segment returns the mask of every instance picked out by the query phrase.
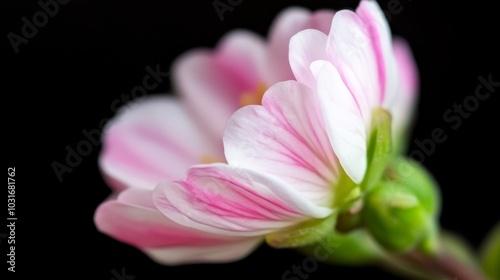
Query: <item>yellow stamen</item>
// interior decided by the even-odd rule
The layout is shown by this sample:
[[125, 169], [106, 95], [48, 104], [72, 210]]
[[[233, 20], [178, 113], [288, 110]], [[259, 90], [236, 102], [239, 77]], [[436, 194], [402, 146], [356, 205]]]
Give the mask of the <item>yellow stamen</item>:
[[253, 91], [247, 91], [242, 93], [240, 99], [240, 105], [241, 107], [249, 105], [260, 105], [264, 94], [267, 89], [268, 88], [266, 84], [262, 82], [259, 82], [256, 87]]
[[221, 162], [226, 162], [223, 160], [219, 160], [215, 157], [210, 155], [205, 155], [207, 154], [200, 156], [199, 162], [202, 164], [207, 164]]

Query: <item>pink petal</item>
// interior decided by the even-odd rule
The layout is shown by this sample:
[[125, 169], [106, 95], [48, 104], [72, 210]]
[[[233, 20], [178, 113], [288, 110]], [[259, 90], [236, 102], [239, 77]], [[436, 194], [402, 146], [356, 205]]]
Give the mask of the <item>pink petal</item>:
[[170, 265], [201, 263], [221, 263], [237, 261], [246, 257], [260, 245], [262, 241], [262, 237], [246, 237], [241, 239], [241, 241], [233, 242], [216, 246], [202, 247], [195, 246], [191, 247], [178, 247], [164, 248], [144, 249], [145, 253], [149, 255], [152, 259], [161, 264]]
[[419, 84], [419, 79], [417, 67], [410, 48], [408, 44], [402, 39], [398, 38], [393, 41], [393, 50], [398, 66], [398, 71], [400, 74], [400, 80], [398, 93], [393, 103], [390, 108], [393, 115], [394, 127], [396, 131], [404, 129], [408, 124], [416, 106], [416, 100]]
[[398, 81], [398, 75], [397, 68], [392, 49], [392, 45], [391, 32], [387, 21], [382, 11], [376, 1], [366, 0], [362, 0], [357, 8], [356, 12], [366, 25], [370, 36], [378, 67], [378, 83], [380, 86], [381, 97], [380, 102], [391, 102], [397, 93]]
[[269, 34], [269, 49], [268, 58], [269, 64], [267, 76], [271, 77], [270, 80], [271, 84], [281, 81], [284, 81], [294, 79], [294, 76], [290, 68], [288, 60], [289, 56], [288, 54], [290, 38], [298, 32], [305, 29], [311, 15], [310, 11], [306, 9], [297, 7], [292, 7], [284, 10], [277, 16], [272, 25]]
[[328, 10], [324, 9], [326, 10], [321, 10], [315, 11], [309, 19], [306, 25], [306, 29], [314, 29], [319, 31], [325, 34], [329, 34], [332, 20], [335, 12], [332, 10]]
[[311, 88], [315, 88], [316, 82], [315, 78], [311, 72], [310, 66], [313, 61], [320, 60], [327, 60], [326, 53], [327, 35], [317, 30], [309, 29], [300, 32], [293, 36], [290, 41], [289, 59], [291, 68], [297, 81], [301, 82]]
[[295, 81], [288, 81], [279, 83], [271, 87], [266, 93], [263, 100], [263, 106], [247, 106], [236, 112], [228, 123], [224, 137], [224, 144], [227, 161], [234, 166], [248, 168], [277, 175], [306, 197], [322, 205], [328, 205], [331, 201], [331, 185], [337, 181], [337, 160], [334, 154], [325, 130], [319, 103], [316, 96], [312, 90]]
[[99, 162], [100, 167], [105, 176], [111, 184], [119, 189], [125, 187], [150, 189], [152, 190], [161, 179], [177, 179], [184, 178], [187, 170], [192, 164], [199, 163], [202, 156], [209, 155], [215, 158], [223, 158], [222, 151], [218, 149], [212, 139], [206, 136], [181, 104], [176, 99], [165, 97], [151, 97], [141, 102], [131, 103], [118, 114], [107, 126], [103, 135], [103, 149], [100, 155]]
[[265, 47], [263, 40], [258, 36], [248, 32], [237, 31], [229, 34], [221, 40], [215, 52], [204, 50], [191, 51], [185, 54], [174, 63], [174, 80], [178, 89], [186, 100], [190, 108], [197, 118], [215, 139], [221, 139], [226, 122], [234, 111], [241, 106], [240, 102], [241, 94], [254, 90], [264, 77]]
[[260, 240], [253, 238], [239, 238], [216, 235], [179, 225], [166, 217], [153, 206], [152, 199], [152, 190], [129, 189], [120, 194], [117, 200], [110, 200], [100, 205], [96, 211], [94, 220], [99, 231], [127, 244], [138, 247], [150, 254], [156, 261], [167, 264], [191, 263], [196, 262], [208, 262], [233, 261], [245, 256], [257, 246]]
[[380, 105], [381, 95], [379, 82], [377, 62], [369, 31], [359, 16], [352, 12], [347, 10], [343, 10], [336, 13], [333, 19], [330, 33], [328, 38], [327, 53], [330, 61], [332, 61], [350, 92], [354, 95], [355, 100], [359, 107], [366, 123], [371, 119], [371, 109]]
[[363, 118], [360, 110], [353, 95], [343, 82], [337, 69], [330, 62], [324, 62], [322, 67], [318, 74], [317, 83], [317, 90], [329, 138], [332, 146], [342, 166], [347, 174], [355, 183], [361, 183], [367, 168], [367, 133]]
[[214, 164], [194, 167], [190, 170], [186, 181], [175, 183], [164, 181], [158, 185], [154, 192], [154, 202], [158, 209], [171, 219], [183, 225], [214, 233], [235, 236], [258, 236], [290, 226], [310, 218], [322, 218], [331, 214], [331, 209], [324, 207], [317, 206], [280, 180], [249, 169], [236, 168], [223, 164]]

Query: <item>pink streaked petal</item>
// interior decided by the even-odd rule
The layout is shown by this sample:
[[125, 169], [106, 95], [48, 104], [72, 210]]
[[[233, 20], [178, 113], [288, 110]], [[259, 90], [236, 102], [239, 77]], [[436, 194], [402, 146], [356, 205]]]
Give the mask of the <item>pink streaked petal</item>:
[[191, 168], [186, 181], [172, 183], [164, 181], [158, 185], [154, 192], [154, 203], [166, 216], [180, 224], [213, 233], [234, 236], [258, 236], [293, 225], [310, 218], [322, 218], [331, 214], [331, 209], [324, 207], [317, 206], [303, 197], [296, 191], [278, 179], [249, 169], [236, 168], [223, 164], [212, 164]]
[[241, 239], [232, 237], [216, 235], [183, 226], [169, 219], [154, 207], [152, 200], [153, 192], [149, 190], [129, 189], [118, 196], [117, 200], [109, 200], [101, 204], [96, 210], [94, 220], [98, 230], [122, 242], [141, 248], [188, 247], [200, 247], [211, 248], [241, 241]]
[[266, 76], [270, 77], [269, 82], [273, 84], [280, 81], [291, 80], [295, 78], [290, 68], [288, 60], [289, 56], [288, 54], [290, 38], [298, 32], [305, 29], [311, 15], [310, 11], [306, 9], [297, 7], [292, 7], [284, 10], [278, 15], [272, 25], [268, 36], [269, 38], [269, 51], [268, 55], [269, 67], [268, 66], [269, 73], [266, 73]]
[[371, 117], [371, 109], [380, 105], [380, 88], [378, 75], [377, 62], [369, 33], [366, 26], [358, 15], [348, 10], [343, 10], [336, 13], [333, 18], [327, 46], [327, 54], [330, 61], [332, 61], [350, 92], [354, 95], [355, 100], [359, 107], [365, 123], [369, 124]]
[[332, 146], [342, 166], [347, 174], [355, 183], [361, 183], [367, 168], [367, 133], [361, 113], [352, 94], [343, 82], [336, 68], [332, 64], [327, 62], [323, 66], [318, 75], [317, 86], [317, 90], [329, 138]]
[[[237, 80], [240, 81], [240, 85], [244, 86], [243, 91], [252, 89], [258, 83], [264, 81], [260, 80], [264, 77], [264, 72], [266, 64], [266, 47], [264, 39], [257, 35], [248, 31], [238, 30], [229, 33], [223, 37], [217, 46], [216, 55], [216, 65], [225, 70], [227, 79]], [[242, 92], [236, 92], [237, 95]]]
[[202, 155], [210, 155], [216, 157], [222, 157], [222, 151], [217, 149], [215, 144], [209, 137], [202, 133], [201, 129], [190, 116], [184, 107], [175, 98], [163, 97], [151, 97], [141, 102], [131, 103], [118, 114], [107, 126], [103, 135], [103, 149], [99, 159], [99, 164], [105, 178], [118, 189], [129, 188], [136, 188], [153, 189], [161, 179], [184, 179], [185, 173], [190, 166], [199, 162]]
[[326, 10], [321, 10], [315, 11], [309, 19], [306, 25], [306, 29], [313, 29], [318, 30], [325, 34], [329, 34], [332, 20], [335, 13], [333, 10], [328, 10], [324, 9]]
[[327, 60], [326, 51], [327, 35], [317, 30], [309, 29], [300, 32], [293, 36], [290, 41], [289, 58], [291, 68], [297, 81], [301, 82], [311, 88], [315, 88], [316, 81], [311, 71], [310, 66], [313, 61], [320, 60]]
[[173, 73], [176, 86], [187, 102], [188, 106], [214, 139], [221, 139], [227, 119], [241, 106], [240, 101], [242, 93], [255, 90], [259, 82], [263, 82], [266, 55], [264, 41], [255, 34], [244, 31], [235, 31], [225, 36], [218, 45], [216, 51], [198, 50], [186, 53], [174, 63]]
[[415, 110], [419, 83], [419, 77], [417, 67], [410, 48], [406, 41], [400, 38], [396, 38], [393, 42], [393, 49], [398, 66], [398, 70], [400, 74], [400, 80], [398, 93], [392, 104], [389, 107], [393, 115], [394, 126], [395, 130], [401, 132], [408, 124]]
[[401, 83], [400, 84], [402, 90], [406, 93], [413, 95], [417, 94], [419, 85], [419, 80], [418, 69], [410, 47], [404, 39], [400, 38], [395, 38], [393, 41], [393, 50], [396, 60], [400, 74]]
[[396, 63], [392, 49], [392, 43], [391, 32], [387, 21], [382, 11], [376, 1], [368, 0], [362, 0], [357, 8], [356, 12], [366, 25], [370, 36], [378, 67], [378, 72], [380, 91], [380, 104], [385, 104], [385, 102], [391, 102], [397, 93], [398, 81], [398, 75]]
[[158, 263], [166, 265], [176, 265], [202, 263], [223, 263], [237, 261], [246, 257], [258, 247], [263, 242], [262, 237], [246, 237], [241, 239], [241, 241], [237, 241], [226, 243], [216, 246], [200, 247], [202, 246], [193, 246], [146, 249], [144, 250], [147, 255]]
[[331, 201], [331, 187], [337, 180], [338, 164], [324, 127], [323, 119], [317, 97], [311, 89], [295, 81], [287, 81], [273, 85], [265, 94], [263, 100], [263, 106], [248, 106], [241, 109], [234, 114], [228, 123], [224, 137], [224, 144], [227, 161], [234, 166], [243, 167], [269, 173], [278, 176], [306, 197], [321, 205], [328, 205]]

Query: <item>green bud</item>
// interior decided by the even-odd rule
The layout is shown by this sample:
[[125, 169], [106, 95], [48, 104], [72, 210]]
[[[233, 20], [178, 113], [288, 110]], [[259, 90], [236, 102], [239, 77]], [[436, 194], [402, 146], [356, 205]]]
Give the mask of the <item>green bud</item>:
[[424, 251], [433, 252], [437, 250], [437, 240], [438, 236], [437, 217], [439, 206], [439, 196], [434, 181], [424, 169], [415, 163], [401, 159], [392, 161], [383, 180], [366, 195], [361, 217], [363, 223], [382, 246], [391, 251], [400, 252], [405, 252], [417, 246]]
[[335, 226], [336, 219], [336, 215], [334, 214], [324, 219], [317, 219], [309, 220], [293, 227], [280, 231], [271, 233], [265, 236], [266, 243], [275, 248], [291, 248], [308, 245], [315, 242], [324, 237], [331, 232], [332, 232]]

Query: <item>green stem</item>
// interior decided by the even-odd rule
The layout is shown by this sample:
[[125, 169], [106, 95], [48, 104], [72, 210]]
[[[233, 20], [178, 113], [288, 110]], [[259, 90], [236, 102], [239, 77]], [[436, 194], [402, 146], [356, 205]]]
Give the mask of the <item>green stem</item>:
[[436, 255], [430, 255], [417, 252], [408, 253], [404, 258], [409, 262], [418, 266], [426, 269], [427, 271], [437, 273], [449, 279], [472, 280], [485, 280], [486, 278], [478, 269], [460, 260], [446, 250], [443, 250]]
[[[449, 234], [441, 235], [439, 248], [436, 253], [432, 254], [416, 250], [409, 253], [399, 254], [383, 253], [379, 265], [392, 271], [413, 279], [440, 280], [444, 279], [477, 280], [485, 280], [488, 279], [484, 276], [475, 262], [471, 261], [473, 257], [470, 253], [463, 250], [457, 250], [458, 247], [450, 247], [452, 244], [445, 242], [443, 238], [448, 237], [449, 242]], [[463, 244], [455, 243], [455, 246], [459, 245], [463, 246]]]
[[383, 256], [381, 260], [378, 264], [382, 267], [386, 269], [402, 276], [417, 280], [442, 280], [442, 278], [435, 274], [430, 273], [422, 270], [422, 268], [415, 265], [410, 265], [407, 260], [393, 255], [388, 254]]

